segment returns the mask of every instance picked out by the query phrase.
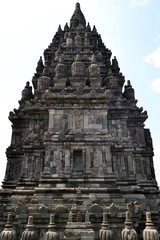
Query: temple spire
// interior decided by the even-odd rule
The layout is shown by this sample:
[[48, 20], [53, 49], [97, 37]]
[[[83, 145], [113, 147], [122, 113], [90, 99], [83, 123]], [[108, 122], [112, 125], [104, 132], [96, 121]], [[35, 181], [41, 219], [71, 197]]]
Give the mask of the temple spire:
[[83, 28], [83, 30], [86, 26], [86, 21], [84, 16], [82, 12], [80, 7], [80, 3], [77, 2], [75, 6], [75, 10], [72, 16], [70, 21], [70, 25], [71, 29], [74, 29], [78, 27], [79, 28]]
[[75, 10], [77, 11], [81, 10], [80, 7], [80, 3], [78, 1], [76, 4]]

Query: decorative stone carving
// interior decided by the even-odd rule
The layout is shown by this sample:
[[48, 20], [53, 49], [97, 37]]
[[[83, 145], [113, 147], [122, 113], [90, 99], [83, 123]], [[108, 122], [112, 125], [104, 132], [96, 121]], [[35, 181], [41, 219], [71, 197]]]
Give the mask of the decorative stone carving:
[[151, 219], [151, 212], [146, 212], [146, 227], [143, 231], [143, 240], [159, 240], [159, 237], [158, 232], [155, 228], [153, 223]]
[[90, 45], [89, 33], [87, 32], [86, 31], [85, 36], [84, 47], [89, 47]]
[[8, 214], [7, 223], [5, 224], [5, 228], [0, 234], [0, 240], [14, 240], [18, 239], [16, 237], [16, 232], [13, 227], [12, 220], [12, 214]]
[[79, 33], [78, 32], [75, 38], [75, 47], [79, 47], [78, 48], [82, 47], [82, 39]]
[[41, 75], [43, 72], [44, 66], [43, 62], [42, 57], [40, 57], [39, 62], [38, 60], [36, 71], [38, 75]]
[[75, 77], [84, 77], [84, 65], [81, 61], [80, 56], [78, 53], [75, 58], [75, 62], [72, 64], [71, 68], [72, 76]]
[[122, 240], [137, 240], [138, 238], [137, 239], [137, 234], [135, 230], [133, 228], [133, 224], [130, 218], [130, 214], [129, 211], [126, 211], [126, 217], [125, 224], [125, 228], [123, 229], [121, 234]]
[[64, 27], [64, 31], [68, 32], [69, 31], [69, 27], [67, 22]]
[[118, 212], [118, 208], [116, 204], [114, 203], [112, 203], [109, 208], [109, 212], [111, 217], [116, 217]]
[[16, 214], [20, 214], [27, 213], [28, 212], [28, 208], [24, 203], [20, 202], [18, 202], [14, 209], [14, 211]]
[[55, 220], [55, 216], [56, 215], [52, 214], [50, 216], [50, 221], [48, 227], [48, 231], [46, 232], [44, 236], [44, 240], [58, 240], [59, 238], [58, 232], [56, 231]]
[[26, 85], [22, 92], [22, 100], [28, 100], [32, 98], [33, 97], [32, 90], [32, 85], [31, 87], [29, 82], [26, 82]]
[[87, 32], [90, 32], [91, 30], [90, 24], [88, 22], [86, 29]]
[[73, 222], [73, 214], [71, 210], [68, 215], [68, 222]]
[[96, 222], [97, 220], [97, 218], [101, 218], [103, 216], [103, 212], [102, 207], [101, 207], [97, 204], [96, 203], [94, 204], [90, 207], [90, 212], [91, 216], [90, 214], [91, 218], [91, 222]]
[[133, 202], [132, 201], [127, 204], [127, 208], [129, 212], [131, 217], [138, 216], [140, 216], [142, 211], [141, 207], [140, 206], [137, 201]]
[[33, 221], [33, 217], [31, 216], [29, 216], [28, 219], [28, 223], [27, 223], [25, 231], [22, 233], [21, 240], [37, 240], [38, 238], [37, 239], [37, 234], [34, 229]]
[[59, 63], [56, 65], [55, 70], [55, 77], [58, 78], [62, 78], [66, 77], [66, 70], [65, 66], [63, 62], [63, 54], [59, 59]]
[[75, 10], [71, 18], [70, 23], [70, 28], [73, 29], [74, 29], [81, 26], [83, 28], [87, 27], [86, 26], [86, 21], [84, 16], [80, 8], [80, 4], [78, 3], [76, 3], [76, 4]]
[[103, 213], [103, 221], [101, 225], [102, 226], [99, 232], [99, 239], [102, 240], [112, 240], [113, 238], [113, 234], [109, 227], [108, 220], [108, 218], [107, 213]]
[[77, 198], [81, 199], [82, 197], [81, 189], [82, 188], [78, 187], [76, 193], [76, 198]]
[[93, 34], [97, 34], [97, 30], [94, 24], [92, 31]]
[[41, 76], [38, 80], [38, 90], [45, 90], [49, 89], [51, 80], [50, 79], [49, 77], [45, 76]]
[[61, 48], [59, 47], [55, 53], [55, 57], [54, 60], [58, 62], [60, 57], [62, 54]]
[[69, 212], [68, 211], [67, 207], [63, 205], [57, 205], [55, 208], [55, 213], [59, 215], [65, 213]]
[[118, 62], [115, 56], [114, 57], [112, 60], [112, 71], [116, 74], [118, 74], [120, 69], [118, 63]]
[[44, 205], [43, 205], [39, 207], [39, 212], [43, 214], [49, 213], [48, 212], [48, 208]]
[[96, 60], [95, 55], [92, 55], [91, 63], [89, 67], [89, 76], [92, 77], [100, 77], [100, 68], [97, 63]]
[[80, 212], [77, 213], [76, 222], [82, 222], [82, 217]]
[[100, 68], [97, 63], [96, 60], [95, 55], [92, 55], [91, 63], [88, 69], [89, 70], [89, 74], [90, 86], [93, 87], [100, 87], [101, 85], [100, 72]]
[[104, 81], [104, 85], [107, 86], [108, 89], [116, 89], [117, 87], [117, 79], [113, 74], [111, 68], [108, 68], [107, 76]]
[[85, 221], [86, 223], [90, 223], [89, 214], [88, 210], [87, 212], [86, 210], [85, 217]]
[[73, 47], [73, 41], [71, 35], [71, 33], [69, 31], [66, 41], [66, 47], [70, 47], [69, 48]]
[[135, 99], [135, 95], [134, 90], [132, 87], [130, 80], [128, 80], [127, 83], [127, 85], [125, 85], [124, 98], [126, 98], [128, 100]]

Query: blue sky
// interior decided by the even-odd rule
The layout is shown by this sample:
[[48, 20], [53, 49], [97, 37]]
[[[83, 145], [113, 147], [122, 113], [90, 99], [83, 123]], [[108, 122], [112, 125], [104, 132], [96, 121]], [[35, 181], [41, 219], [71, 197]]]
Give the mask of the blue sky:
[[[138, 101], [138, 106], [147, 110], [149, 117], [145, 123], [145, 127], [151, 130], [155, 155], [154, 162], [158, 184], [160, 185], [160, 126], [159, 122], [160, 118], [160, 30], [160, 0], [79, 0], [83, 12], [87, 21], [91, 26], [96, 25], [97, 30], [101, 35], [106, 47], [112, 50], [112, 57], [116, 56], [118, 60], [121, 71], [125, 76], [126, 81], [130, 79], [135, 91], [136, 98]], [[44, 50], [50, 43], [60, 23], [62, 27], [69, 21], [75, 7], [76, 0], [61, 0], [57, 1], [49, 0], [0, 0], [0, 58], [1, 80], [0, 107], [1, 111], [0, 124], [0, 183], [4, 177], [6, 164], [5, 149], [10, 145], [11, 133], [11, 124], [8, 119], [8, 112], [18, 107], [18, 101], [21, 97], [21, 92], [25, 85], [26, 81], [31, 81], [35, 71], [37, 63]]]

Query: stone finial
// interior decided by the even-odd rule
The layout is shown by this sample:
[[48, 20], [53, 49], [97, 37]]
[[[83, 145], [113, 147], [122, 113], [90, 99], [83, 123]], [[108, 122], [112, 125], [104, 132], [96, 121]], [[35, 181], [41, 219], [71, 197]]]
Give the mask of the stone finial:
[[0, 234], [0, 239], [3, 240], [8, 240], [8, 239], [12, 240], [16, 240], [16, 233], [14, 229], [13, 230], [12, 218], [12, 214], [8, 214], [7, 221], [6, 226], [5, 224], [5, 228]]
[[76, 190], [76, 198], [82, 198], [81, 188], [79, 186]]
[[116, 204], [114, 203], [113, 203], [109, 206], [109, 210], [110, 216], [114, 217], [117, 216], [118, 210], [118, 208]]
[[75, 6], [75, 10], [78, 11], [80, 10], [80, 3], [78, 1]]
[[137, 234], [135, 230], [133, 228], [133, 224], [131, 220], [129, 211], [126, 211], [126, 217], [125, 221], [124, 225], [125, 223], [125, 228], [123, 229], [121, 234], [122, 240], [137, 240]]
[[44, 76], [48, 76], [49, 72], [49, 61], [47, 60], [45, 60], [45, 63], [42, 75]]
[[75, 10], [72, 16], [70, 21], [70, 25], [71, 29], [74, 29], [80, 26], [83, 28], [87, 27], [86, 26], [86, 21], [84, 16], [81, 10], [80, 6], [81, 5], [77, 2], [75, 6]]
[[62, 32], [61, 24], [60, 26], [59, 24], [57, 32]]
[[73, 45], [73, 39], [72, 41], [71, 33], [69, 31], [66, 41], [66, 46], [68, 47], [72, 47]]
[[88, 209], [85, 214], [85, 222], [90, 222]]
[[62, 51], [60, 47], [59, 46], [56, 52], [55, 51], [55, 56], [54, 60], [57, 61], [59, 61], [59, 58], [62, 53]]
[[102, 240], [112, 240], [113, 238], [113, 234], [111, 230], [110, 229], [108, 222], [108, 217], [107, 213], [103, 213], [103, 221], [101, 225], [102, 226], [99, 232], [99, 239]]
[[37, 240], [37, 235], [34, 229], [33, 220], [33, 216], [29, 216], [28, 218], [28, 222], [26, 226], [26, 230], [22, 233], [21, 240]]
[[90, 32], [91, 30], [90, 24], [88, 22], [86, 29], [87, 32]]
[[44, 238], [46, 240], [58, 240], [59, 238], [58, 232], [55, 230], [55, 214], [51, 214], [50, 217], [50, 221], [48, 227], [48, 231], [45, 233]]
[[112, 60], [112, 69], [114, 73], [119, 73], [120, 70], [118, 62], [116, 57], [114, 55], [114, 58]]
[[64, 78], [66, 75], [66, 70], [65, 66], [63, 62], [63, 55], [61, 55], [59, 59], [59, 61], [56, 67], [55, 68], [55, 77], [58, 78]]
[[50, 217], [50, 221], [48, 227], [50, 229], [55, 227], [55, 214], [51, 214]]
[[146, 227], [143, 231], [143, 240], [157, 240], [159, 239], [158, 232], [155, 228], [151, 218], [151, 212], [149, 211], [147, 212], [146, 213]]
[[28, 218], [28, 222], [26, 226], [26, 229], [31, 230], [35, 229], [34, 228], [33, 221], [33, 216], [29, 216]]
[[92, 31], [92, 33], [97, 34], [97, 30], [94, 24]]
[[48, 75], [49, 73], [49, 64], [47, 59], [45, 62], [45, 64], [42, 75], [38, 80], [37, 82], [37, 86], [38, 90], [45, 90], [49, 89], [49, 88], [51, 81], [51, 80]]
[[69, 27], [67, 22], [64, 27], [64, 31], [69, 31]]
[[72, 64], [71, 68], [72, 76], [75, 77], [83, 77], [84, 75], [84, 65], [81, 61], [80, 59], [80, 55], [78, 53], [75, 58], [75, 62]]
[[82, 39], [79, 33], [78, 32], [75, 38], [75, 47], [82, 47]]
[[100, 68], [97, 63], [96, 60], [95, 55], [92, 55], [91, 63], [89, 67], [89, 76], [92, 77], [100, 77]]
[[125, 222], [125, 226], [132, 226], [133, 225], [131, 220], [130, 213], [129, 211], [126, 211], [126, 217]]
[[30, 86], [30, 84], [27, 80], [25, 88], [22, 90], [22, 98], [23, 100], [27, 100], [31, 99], [33, 95], [32, 92], [32, 86]]
[[41, 56], [37, 64], [36, 71], [38, 75], [41, 75], [43, 72], [44, 66], [43, 61]]
[[73, 214], [71, 210], [68, 215], [68, 222], [73, 222]]
[[85, 37], [84, 46], [86, 47], [90, 46], [90, 44], [89, 33], [87, 32], [85, 33]]
[[82, 217], [80, 212], [77, 213], [76, 222], [82, 222]]
[[128, 99], [126, 100], [135, 99], [135, 93], [130, 81], [129, 79], [127, 82], [127, 85], [125, 85], [124, 96], [124, 98]]

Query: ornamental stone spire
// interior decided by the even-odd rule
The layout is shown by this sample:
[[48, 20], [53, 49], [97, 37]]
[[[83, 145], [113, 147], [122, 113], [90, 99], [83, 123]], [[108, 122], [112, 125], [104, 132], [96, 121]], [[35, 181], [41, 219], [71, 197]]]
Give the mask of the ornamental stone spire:
[[77, 1], [75, 8], [75, 10], [71, 18], [70, 23], [70, 28], [73, 29], [77, 28], [77, 27], [79, 28], [83, 28], [83, 30], [86, 26], [86, 21], [84, 16], [81, 10], [80, 5]]

